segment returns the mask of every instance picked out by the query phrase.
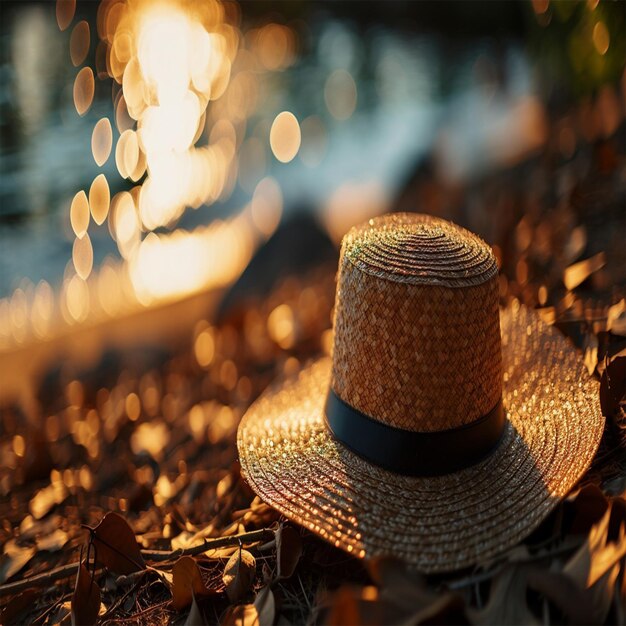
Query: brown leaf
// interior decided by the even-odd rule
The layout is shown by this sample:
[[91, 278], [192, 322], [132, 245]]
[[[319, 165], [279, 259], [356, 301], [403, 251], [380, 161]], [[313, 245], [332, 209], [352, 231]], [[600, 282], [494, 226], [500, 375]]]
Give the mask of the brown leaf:
[[568, 575], [583, 589], [591, 587], [608, 572], [626, 553], [626, 533], [623, 521], [619, 524], [618, 536], [615, 541], [609, 541], [609, 527], [613, 507], [611, 505], [607, 510], [601, 520], [591, 528], [586, 541], [577, 552], [573, 555], [564, 568], [564, 572]]
[[275, 616], [275, 600], [273, 592], [269, 586], [265, 586], [258, 592], [254, 602], [254, 605], [258, 614], [258, 620], [259, 626], [272, 626]]
[[528, 572], [528, 586], [536, 591], [552, 602], [568, 619], [568, 623], [581, 625], [594, 623], [594, 612], [588, 598], [584, 595], [571, 578], [560, 572], [556, 572], [538, 568], [531, 568]]
[[71, 608], [71, 601], [65, 601], [60, 604], [50, 615], [49, 623], [60, 626], [67, 626], [72, 623]]
[[589, 332], [585, 337], [583, 346], [584, 356], [584, 363], [590, 376], [593, 375], [598, 363], [598, 336]]
[[242, 549], [231, 556], [225, 567], [223, 578], [224, 583], [228, 597], [232, 603], [240, 602], [249, 593], [256, 574], [256, 562], [253, 556], [247, 551]]
[[277, 570], [277, 575], [279, 579], [286, 579], [292, 576], [295, 569], [302, 554], [302, 543], [300, 535], [294, 527], [286, 526], [281, 526], [276, 532]]
[[205, 626], [206, 622], [202, 613], [197, 604], [196, 600], [195, 595], [192, 594], [192, 603], [191, 607], [190, 612], [185, 622], [185, 626]]
[[508, 624], [538, 625], [540, 623], [530, 610], [526, 600], [527, 578], [527, 568], [520, 565], [509, 565], [495, 575], [492, 579], [489, 600], [483, 609], [468, 609], [468, 615], [472, 623], [477, 625]]
[[228, 547], [210, 549], [203, 553], [204, 557], [205, 557], [211, 560], [228, 560], [233, 554], [240, 549], [236, 546], [226, 546]]
[[172, 585], [173, 605], [177, 610], [181, 610], [190, 605], [195, 597], [201, 597], [209, 595], [211, 593], [204, 583], [198, 563], [191, 556], [183, 556], [177, 560], [172, 569]]
[[27, 613], [32, 610], [36, 600], [40, 598], [41, 592], [35, 589], [28, 589], [12, 597], [4, 607], [0, 613], [0, 623], [4, 626], [10, 626], [23, 624], [27, 623], [25, 618]]
[[330, 597], [328, 611], [322, 623], [328, 626], [377, 626], [381, 624], [388, 624], [403, 623], [407, 617], [407, 611], [379, 598], [378, 591], [375, 586], [357, 587], [344, 585]]
[[622, 336], [626, 336], [626, 300], [622, 298], [619, 302], [608, 308], [607, 317], [606, 329], [614, 334]]
[[572, 290], [586, 280], [590, 275], [604, 266], [606, 261], [606, 256], [604, 252], [600, 252], [592, 257], [576, 263], [566, 268], [563, 275], [563, 282], [568, 290]]
[[0, 558], [0, 585], [5, 582], [24, 567], [36, 553], [36, 547], [32, 546], [18, 546], [15, 539], [11, 539], [4, 545], [4, 552]]
[[67, 542], [69, 538], [67, 533], [59, 528], [58, 527], [55, 531], [48, 535], [37, 539], [37, 546], [39, 550], [52, 552], [60, 550]]
[[626, 356], [618, 356], [609, 362], [602, 374], [600, 388], [600, 401], [602, 412], [605, 416], [610, 417], [614, 414], [618, 407], [620, 402], [626, 397]]
[[437, 598], [437, 594], [427, 587], [423, 577], [416, 573], [408, 570], [406, 566], [402, 561], [389, 557], [377, 557], [368, 562], [368, 571], [380, 588], [381, 597], [398, 606], [413, 611], [428, 606]]
[[368, 564], [368, 570], [373, 579], [379, 586], [378, 596], [380, 600], [401, 609], [406, 613], [402, 620], [405, 624], [439, 623], [453, 623], [458, 624], [467, 623], [467, 617], [464, 610], [464, 601], [459, 594], [450, 592], [446, 593], [438, 593], [427, 586], [423, 577], [414, 571], [409, 571], [405, 563], [397, 559], [386, 557], [380, 557], [371, 560]]
[[587, 534], [593, 525], [600, 521], [608, 508], [608, 500], [602, 491], [596, 485], [590, 484], [571, 495], [566, 498], [564, 512], [567, 519], [572, 521], [566, 527], [569, 533], [574, 535]]
[[90, 626], [96, 623], [100, 607], [100, 589], [93, 579], [85, 564], [81, 562], [77, 575], [75, 589], [72, 596], [71, 607], [71, 618], [73, 626]]
[[145, 563], [133, 531], [123, 517], [116, 513], [112, 512], [106, 514], [99, 524], [93, 529], [92, 534], [95, 547], [97, 561], [113, 572], [120, 574], [128, 574], [145, 569]]
[[25, 542], [34, 540], [40, 537], [48, 535], [60, 528], [61, 522], [61, 517], [57, 515], [50, 516], [42, 520], [36, 520], [30, 515], [26, 515], [19, 525], [19, 536], [21, 540]]
[[[593, 611], [593, 623], [604, 623], [610, 609], [614, 593], [614, 586], [620, 571], [621, 561], [626, 554], [626, 530], [623, 518], [623, 506], [609, 507], [600, 521], [592, 527], [585, 542], [577, 552], [572, 556], [563, 569], [563, 573], [567, 576], [576, 584], [585, 600]], [[617, 528], [616, 535], [611, 541], [610, 536], [613, 508], [617, 509], [613, 518], [616, 522]]]
[[221, 621], [221, 626], [272, 626], [275, 616], [275, 599], [269, 585], [261, 589], [257, 595], [253, 604], [249, 604], [232, 606], [226, 611]]
[[254, 604], [247, 604], [243, 605], [238, 605], [229, 607], [224, 614], [220, 623], [223, 626], [259, 626], [259, 618], [258, 613]]
[[36, 520], [43, 518], [53, 507], [63, 502], [68, 497], [68, 491], [63, 482], [59, 481], [55, 481], [48, 486], [38, 491], [29, 503], [29, 508], [32, 515]]
[[35, 430], [30, 432], [26, 438], [27, 443], [23, 469], [24, 473], [24, 480], [28, 482], [47, 478], [50, 474], [53, 464], [50, 452], [50, 447], [48, 442], [39, 430]]

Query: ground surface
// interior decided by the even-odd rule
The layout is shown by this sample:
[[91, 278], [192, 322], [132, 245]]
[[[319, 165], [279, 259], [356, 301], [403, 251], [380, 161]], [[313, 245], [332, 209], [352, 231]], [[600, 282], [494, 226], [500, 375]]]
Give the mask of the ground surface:
[[[622, 135], [596, 140], [566, 160], [552, 153], [459, 191], [417, 174], [397, 204], [423, 206], [475, 229], [495, 244], [502, 267], [501, 292], [503, 303], [514, 297], [537, 309], [578, 344], [591, 375], [604, 379], [600, 395], [608, 425], [594, 465], [568, 499], [522, 544], [498, 559], [452, 575], [423, 578], [388, 560], [363, 564], [289, 523], [255, 497], [240, 477], [235, 444], [236, 426], [245, 409], [276, 376], [293, 373], [309, 360], [329, 350], [335, 266], [327, 260], [295, 277], [282, 278], [262, 294], [229, 298], [218, 319], [198, 323], [193, 342], [173, 354], [153, 349], [126, 354], [110, 353], [92, 372], [78, 371], [66, 362], [49, 374], [39, 388], [40, 420], [32, 424], [17, 404], [3, 407], [0, 414], [1, 465], [0, 596], [3, 623], [94, 623], [107, 624], [208, 623], [237, 624], [364, 623], [612, 623], [625, 620], [626, 472], [624, 402], [625, 348], [623, 214], [626, 182]], [[265, 273], [262, 255], [250, 272]]]

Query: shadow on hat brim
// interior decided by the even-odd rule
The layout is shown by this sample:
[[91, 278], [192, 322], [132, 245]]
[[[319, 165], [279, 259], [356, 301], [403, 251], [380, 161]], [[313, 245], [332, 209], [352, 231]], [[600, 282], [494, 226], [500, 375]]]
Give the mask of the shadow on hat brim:
[[530, 533], [571, 489], [588, 468], [600, 442], [604, 426], [598, 398], [598, 383], [590, 378], [576, 349], [555, 329], [544, 324], [535, 312], [515, 304], [501, 312], [501, 326], [504, 376], [503, 400], [509, 421], [496, 451], [478, 464], [458, 472], [434, 477], [409, 477], [389, 472], [362, 459], [332, 438], [325, 425], [323, 410], [331, 374], [331, 360], [325, 357], [303, 370], [296, 380], [278, 382], [251, 406], [238, 428], [238, 445], [243, 475], [261, 498], [286, 516], [348, 552], [364, 559], [384, 555], [400, 558], [427, 574], [463, 568], [501, 554]]

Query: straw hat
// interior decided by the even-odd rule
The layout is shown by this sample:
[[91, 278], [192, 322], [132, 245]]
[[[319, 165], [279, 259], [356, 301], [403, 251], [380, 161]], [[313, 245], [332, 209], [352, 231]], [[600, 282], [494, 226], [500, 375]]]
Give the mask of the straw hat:
[[425, 215], [399, 214], [380, 217], [350, 231], [342, 242], [335, 307], [333, 354], [306, 367], [295, 380], [280, 381], [253, 404], [239, 425], [238, 444], [243, 474], [260, 497], [288, 517], [358, 557], [398, 556], [426, 573], [455, 570], [498, 555], [530, 533], [587, 470], [599, 443], [605, 422], [599, 407], [597, 383], [589, 378], [579, 354], [558, 331], [545, 325], [534, 312], [517, 304], [499, 311], [497, 265], [490, 247], [475, 235], [451, 223]]

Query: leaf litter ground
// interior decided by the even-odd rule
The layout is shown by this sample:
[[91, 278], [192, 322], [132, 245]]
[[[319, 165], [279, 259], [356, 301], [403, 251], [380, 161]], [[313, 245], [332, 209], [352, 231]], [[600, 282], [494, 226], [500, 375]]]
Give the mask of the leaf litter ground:
[[240, 476], [235, 443], [237, 424], [247, 407], [277, 375], [295, 373], [307, 361], [330, 350], [335, 264], [323, 263], [299, 277], [286, 277], [265, 294], [241, 299], [218, 319], [197, 324], [189, 345], [172, 354], [151, 351], [105, 355], [99, 367], [85, 372], [66, 363], [43, 379], [37, 395], [42, 419], [33, 425], [16, 404], [0, 408], [2, 467], [0, 472], [1, 512], [0, 602], [3, 624], [249, 624], [528, 623], [616, 623], [625, 621], [626, 487], [626, 359], [625, 250], [615, 232], [624, 232], [625, 161], [619, 135], [584, 147], [567, 160], [544, 156], [488, 178], [464, 192], [418, 174], [412, 178], [395, 208], [404, 209], [427, 203], [436, 214], [436, 206], [493, 242], [502, 269], [501, 294], [503, 303], [515, 298], [538, 309], [546, 322], [554, 324], [580, 347], [590, 373], [601, 380], [600, 399], [608, 424], [595, 463], [579, 485], [528, 539], [498, 559], [446, 576], [423, 577], [388, 559], [362, 563], [287, 522], [251, 492]]

